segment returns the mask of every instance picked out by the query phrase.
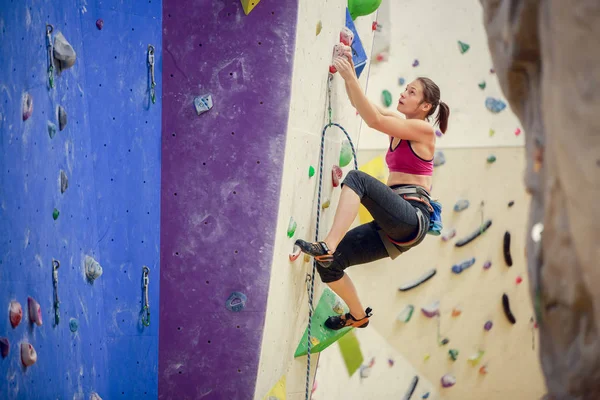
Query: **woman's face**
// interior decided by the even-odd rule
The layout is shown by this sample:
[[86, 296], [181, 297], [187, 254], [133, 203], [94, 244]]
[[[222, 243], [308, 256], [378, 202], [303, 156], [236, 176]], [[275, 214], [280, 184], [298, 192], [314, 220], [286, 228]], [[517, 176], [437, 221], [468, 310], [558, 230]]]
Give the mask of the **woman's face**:
[[423, 102], [423, 86], [419, 80], [415, 80], [407, 85], [405, 91], [401, 94], [398, 102], [397, 111], [407, 116], [412, 116], [428, 112], [430, 104]]

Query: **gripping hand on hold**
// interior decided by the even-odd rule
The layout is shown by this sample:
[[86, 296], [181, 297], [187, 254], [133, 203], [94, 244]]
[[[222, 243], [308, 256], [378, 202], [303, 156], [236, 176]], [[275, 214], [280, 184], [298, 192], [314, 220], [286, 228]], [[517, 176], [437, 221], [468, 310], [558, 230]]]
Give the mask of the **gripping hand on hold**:
[[333, 63], [337, 71], [340, 75], [345, 81], [351, 80], [352, 78], [356, 78], [355, 70], [352, 62], [345, 56], [338, 56], [334, 58]]

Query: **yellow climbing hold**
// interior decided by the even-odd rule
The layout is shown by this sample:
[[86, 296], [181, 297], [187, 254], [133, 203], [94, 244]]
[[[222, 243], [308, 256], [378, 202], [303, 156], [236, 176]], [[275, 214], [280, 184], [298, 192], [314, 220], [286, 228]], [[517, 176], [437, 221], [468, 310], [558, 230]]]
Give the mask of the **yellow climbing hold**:
[[330, 200], [326, 200], [322, 205], [322, 208], [325, 209], [329, 208], [330, 204]]
[[311, 262], [310, 261], [310, 256], [308, 254], [304, 254], [304, 255], [303, 259], [305, 263]]
[[284, 374], [280, 379], [263, 398], [263, 400], [275, 399], [280, 400], [286, 400], [286, 377]]
[[311, 337], [311, 342], [313, 346], [317, 346], [320, 342], [316, 337]]
[[260, 1], [261, 0], [241, 0], [241, 3], [245, 14], [248, 15]]
[[320, 33], [322, 29], [322, 22], [319, 20], [316, 26], [316, 35], [317, 37]]
[[426, 355], [425, 353], [424, 360], [424, 361], [428, 361], [430, 357], [430, 355], [428, 352]]

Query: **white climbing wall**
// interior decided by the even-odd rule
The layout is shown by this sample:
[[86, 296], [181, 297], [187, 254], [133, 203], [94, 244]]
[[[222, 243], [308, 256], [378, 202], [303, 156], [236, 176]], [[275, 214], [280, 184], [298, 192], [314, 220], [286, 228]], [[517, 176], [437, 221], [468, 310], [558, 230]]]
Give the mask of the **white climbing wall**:
[[[508, 107], [498, 114], [490, 113], [485, 106], [485, 99], [490, 96], [504, 101], [495, 74], [491, 73], [492, 63], [483, 24], [481, 5], [478, 0], [432, 0], [425, 2], [417, 0], [405, 0], [399, 1], [383, 0], [382, 8], [389, 7], [391, 18], [382, 18], [382, 24], [390, 22], [388, 27], [384, 25], [381, 40], [390, 40], [388, 59], [384, 62], [375, 62], [372, 66], [367, 94], [371, 100], [382, 106], [381, 97], [382, 90], [390, 90], [393, 100], [390, 109], [395, 109], [400, 94], [408, 83], [419, 76], [427, 76], [440, 86], [442, 100], [448, 104], [451, 110], [450, 124], [446, 135], [438, 139], [437, 148], [524, 146], [523, 134], [515, 135], [516, 128], [523, 130], [517, 119]], [[384, 149], [388, 144], [386, 136], [365, 127], [361, 133], [359, 148], [364, 149]], [[471, 46], [465, 54], [461, 54], [458, 44], [459, 40]], [[402, 76], [407, 82], [400, 87], [399, 80]], [[483, 90], [477, 85], [484, 81], [487, 85]], [[419, 66], [413, 67], [414, 59], [419, 60]], [[385, 48], [376, 42], [375, 48]], [[495, 130], [494, 134], [490, 137], [490, 129]]]

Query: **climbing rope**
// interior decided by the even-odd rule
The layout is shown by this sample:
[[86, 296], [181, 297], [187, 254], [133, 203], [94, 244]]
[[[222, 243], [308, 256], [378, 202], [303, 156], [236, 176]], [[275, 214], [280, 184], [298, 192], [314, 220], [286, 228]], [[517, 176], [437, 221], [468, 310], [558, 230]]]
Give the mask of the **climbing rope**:
[[46, 28], [46, 39], [48, 55], [48, 67], [47, 71], [48, 77], [48, 83], [50, 88], [54, 88], [54, 74], [53, 51], [53, 47], [51, 35], [53, 31], [53, 26], [47, 23]]
[[142, 312], [142, 322], [145, 327], [150, 326], [150, 319], [149, 300], [148, 296], [149, 276], [149, 269], [147, 266], [143, 266], [142, 286], [144, 294], [144, 304]]
[[[327, 89], [328, 109], [328, 116], [329, 120], [327, 125], [323, 128], [320, 147], [319, 172], [319, 177], [317, 203], [317, 211], [316, 224], [315, 241], [318, 241], [321, 205], [321, 198], [323, 175], [325, 140], [325, 136], [329, 128], [334, 126], [337, 127], [344, 133], [350, 144], [354, 160], [354, 169], [358, 171], [356, 152], [350, 136], [344, 128], [339, 124], [332, 122], [331, 87], [331, 83], [333, 79], [333, 75], [329, 73]], [[308, 286], [308, 292], [309, 312], [307, 332], [307, 366], [305, 399], [309, 400], [311, 392], [310, 387], [310, 376], [311, 354], [312, 343], [311, 338], [312, 318], [314, 310], [313, 302], [314, 294], [314, 281], [316, 271], [317, 261], [313, 259], [313, 263], [312, 274], [307, 276], [306, 282]]]

